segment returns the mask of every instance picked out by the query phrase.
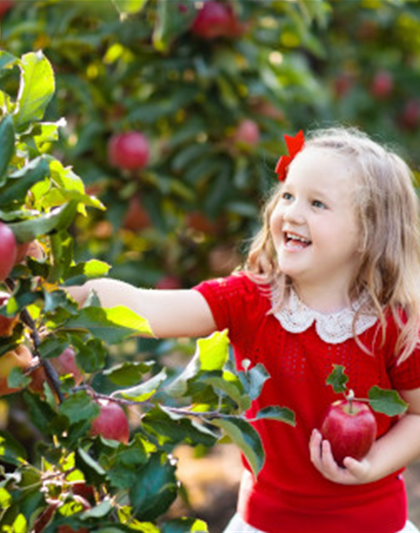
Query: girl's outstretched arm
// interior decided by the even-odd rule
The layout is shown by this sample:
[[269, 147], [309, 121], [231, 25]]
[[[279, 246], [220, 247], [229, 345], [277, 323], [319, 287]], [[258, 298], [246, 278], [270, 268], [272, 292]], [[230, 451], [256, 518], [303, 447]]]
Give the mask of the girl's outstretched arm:
[[406, 466], [420, 456], [420, 406], [420, 389], [405, 391], [399, 391], [400, 395], [409, 405], [408, 411], [401, 418], [388, 432], [375, 442], [367, 456], [360, 461], [348, 457], [344, 459], [345, 468], [338, 466], [332, 455], [330, 446], [328, 441], [323, 440], [319, 430], [314, 430], [310, 442], [310, 450], [311, 460], [314, 465], [328, 480], [343, 484], [362, 484], [375, 481], [393, 473]]
[[148, 320], [155, 337], [159, 338], [178, 337], [201, 337], [209, 335], [217, 329], [210, 309], [205, 299], [197, 290], [157, 290], [139, 289], [128, 283], [108, 278], [89, 281], [81, 286], [66, 287], [67, 292], [81, 305], [85, 301], [90, 291], [95, 291], [103, 307], [108, 308], [122, 305], [127, 307]]

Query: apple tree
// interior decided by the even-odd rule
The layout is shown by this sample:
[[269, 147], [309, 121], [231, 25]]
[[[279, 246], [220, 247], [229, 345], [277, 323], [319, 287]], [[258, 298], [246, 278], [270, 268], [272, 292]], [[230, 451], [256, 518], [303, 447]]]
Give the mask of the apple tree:
[[15, 0], [14, 5], [3, 18], [1, 39], [3, 47], [17, 55], [41, 49], [54, 65], [57, 75], [57, 91], [51, 104], [51, 112], [68, 119], [56, 147], [63, 161], [73, 166], [90, 192], [98, 196], [107, 208], [79, 221], [75, 227], [80, 257], [96, 257], [112, 264], [115, 276], [142, 286], [189, 286], [211, 275], [223, 275], [237, 266], [241, 259], [240, 240], [250, 236], [257, 224], [259, 202], [275, 182], [273, 168], [283, 148], [282, 133], [292, 133], [314, 108], [320, 114], [325, 102], [322, 87], [313, 75], [307, 56], [322, 53], [312, 32], [313, 28], [327, 23], [327, 2], [298, 1], [244, 2], [240, 0], [207, 0], [201, 3], [190, 0], [104, 0], [97, 2], [34, 1], [30, 3]]
[[[180, 372], [157, 366], [152, 359], [110, 364], [112, 349], [134, 335], [152, 335], [147, 321], [123, 306], [103, 310], [93, 292], [81, 309], [66, 291], [66, 286], [107, 274], [109, 266], [98, 259], [75, 260], [73, 230], [76, 217], [89, 217], [92, 210], [104, 210], [103, 203], [86, 193], [83, 182], [70, 166], [65, 166], [53, 154], [53, 147], [66, 120], [46, 121], [44, 117], [55, 92], [55, 74], [47, 57], [42, 52], [28, 52], [19, 58], [4, 50], [0, 54], [0, 162], [0, 229], [4, 237], [0, 266], [2, 289], [0, 347], [0, 392], [10, 409], [10, 421], [0, 432], [0, 521], [3, 532], [98, 532], [141, 531], [145, 533], [207, 531], [202, 521], [186, 517], [170, 519], [166, 514], [180, 491], [173, 451], [178, 444], [213, 446], [224, 434], [230, 437], [244, 453], [254, 471], [258, 472], [264, 462], [264, 453], [258, 436], [243, 414], [269, 377], [261, 365], [235, 372], [230, 360], [227, 331], [197, 341], [190, 363]], [[274, 406], [257, 414], [283, 423], [294, 424], [293, 413], [286, 408]]]

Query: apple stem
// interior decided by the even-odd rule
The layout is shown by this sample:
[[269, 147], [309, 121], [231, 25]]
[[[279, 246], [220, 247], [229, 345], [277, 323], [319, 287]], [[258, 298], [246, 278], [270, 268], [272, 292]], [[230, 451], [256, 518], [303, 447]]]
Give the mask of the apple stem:
[[355, 395], [353, 389], [350, 389], [346, 397], [346, 399], [349, 403], [349, 413], [351, 414], [353, 410], [353, 402], [355, 398]]

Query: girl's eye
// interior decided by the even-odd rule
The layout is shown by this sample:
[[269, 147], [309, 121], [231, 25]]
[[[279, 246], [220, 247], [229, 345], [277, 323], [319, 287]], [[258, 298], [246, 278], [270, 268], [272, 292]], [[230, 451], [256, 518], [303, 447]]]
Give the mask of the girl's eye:
[[324, 209], [326, 209], [327, 208], [325, 204], [321, 201], [317, 200], [314, 200], [312, 203], [313, 206], [317, 208]]
[[283, 192], [282, 197], [282, 199], [287, 200], [291, 200], [293, 198], [291, 194], [287, 192]]

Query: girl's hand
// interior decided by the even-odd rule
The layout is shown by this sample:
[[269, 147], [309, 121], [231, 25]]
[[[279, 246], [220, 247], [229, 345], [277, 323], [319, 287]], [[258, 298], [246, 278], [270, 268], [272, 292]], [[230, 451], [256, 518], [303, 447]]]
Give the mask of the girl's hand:
[[312, 433], [309, 445], [311, 460], [317, 470], [326, 478], [333, 482], [348, 485], [352, 485], [361, 484], [369, 482], [369, 474], [371, 470], [369, 461], [366, 457], [360, 461], [350, 457], [346, 457], [343, 462], [344, 468], [339, 466], [334, 459], [331, 450], [330, 444], [327, 440], [323, 440], [321, 434], [318, 430], [314, 429]]

